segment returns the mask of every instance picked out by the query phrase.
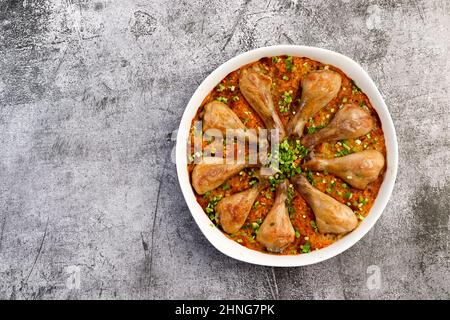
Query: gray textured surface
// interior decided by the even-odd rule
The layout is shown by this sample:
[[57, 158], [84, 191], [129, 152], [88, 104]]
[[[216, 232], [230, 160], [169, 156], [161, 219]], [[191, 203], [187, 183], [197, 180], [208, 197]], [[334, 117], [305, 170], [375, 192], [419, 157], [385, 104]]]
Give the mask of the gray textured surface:
[[[449, 209], [449, 162], [450, 4], [449, 0], [371, 1], [258, 1], [216, 0], [176, 1], [0, 0], [0, 299], [95, 298], [279, 298], [290, 299], [331, 298], [450, 298]], [[190, 215], [179, 188], [174, 164], [169, 159], [174, 142], [169, 140], [171, 131], [176, 129], [186, 104], [199, 83], [217, 66], [239, 53], [257, 47], [282, 43], [304, 44], [332, 49], [354, 58], [368, 71], [383, 93], [397, 129], [400, 151], [399, 174], [392, 198], [375, 228], [355, 246], [336, 258], [308, 267], [284, 269], [253, 266], [233, 260], [216, 251], [201, 234]], [[367, 286], [372, 264], [379, 268], [382, 280], [380, 289]], [[66, 282], [73, 267], [79, 267], [81, 283], [79, 290]]]

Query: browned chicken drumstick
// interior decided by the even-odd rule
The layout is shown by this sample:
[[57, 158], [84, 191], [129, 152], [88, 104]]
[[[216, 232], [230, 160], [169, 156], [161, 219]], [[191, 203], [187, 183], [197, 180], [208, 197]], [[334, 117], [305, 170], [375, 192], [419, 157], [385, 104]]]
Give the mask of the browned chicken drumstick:
[[373, 129], [374, 123], [372, 116], [355, 104], [347, 104], [337, 112], [332, 121], [324, 128], [315, 133], [304, 136], [301, 141], [304, 146], [309, 148], [325, 141], [334, 141], [359, 137], [368, 133]]
[[245, 222], [258, 195], [268, 184], [261, 182], [251, 188], [224, 198], [216, 205], [215, 210], [219, 218], [220, 223], [224, 231], [230, 234], [235, 233], [241, 229]]
[[218, 101], [212, 101], [206, 105], [204, 109], [205, 111], [203, 118], [203, 131], [207, 131], [209, 129], [217, 129], [225, 134], [227, 129], [240, 129], [244, 130], [247, 128], [245, 126], [239, 118], [225, 103]]
[[249, 165], [243, 164], [234, 163], [230, 164], [224, 163], [217, 163], [218, 160], [224, 160], [222, 159], [211, 159], [205, 158], [202, 163], [197, 164], [194, 168], [192, 174], [192, 185], [197, 193], [201, 195], [218, 187], [222, 184], [228, 179], [232, 176], [236, 174]]
[[313, 158], [305, 163], [304, 167], [314, 171], [322, 171], [326, 170], [331, 173], [341, 178], [349, 184], [354, 187], [362, 190], [366, 188], [369, 183], [375, 181], [378, 177], [385, 163], [384, 155], [380, 152], [375, 150], [366, 150], [361, 152], [351, 154], [346, 156], [330, 159]]
[[358, 221], [353, 211], [347, 206], [339, 202], [338, 201], [315, 188], [310, 184], [305, 176], [301, 175], [296, 175], [291, 181], [314, 212], [316, 219], [316, 224], [320, 233], [331, 233], [338, 234], [347, 233], [356, 228]]
[[276, 111], [274, 106], [271, 92], [272, 80], [270, 77], [250, 68], [241, 71], [239, 82], [239, 87], [242, 94], [250, 105], [258, 114], [263, 121], [267, 129], [279, 129], [280, 140], [286, 136], [284, 127]]
[[237, 131], [237, 136], [241, 135], [240, 134], [249, 136], [249, 141], [257, 142], [257, 136], [250, 131], [248, 131], [246, 127], [233, 110], [230, 109], [227, 105], [222, 102], [216, 101], [212, 101], [205, 106], [205, 112], [203, 118], [203, 131], [205, 132], [209, 129], [215, 129], [220, 130], [222, 134], [226, 134], [227, 129], [241, 129]]
[[[259, 143], [259, 150], [266, 150], [269, 142], [265, 139], [259, 138], [255, 131], [249, 130], [246, 127], [233, 110], [230, 109], [227, 105], [222, 102], [216, 101], [212, 101], [205, 106], [205, 112], [203, 118], [203, 130], [206, 134], [208, 129], [215, 129], [220, 131], [224, 136], [222, 137], [226, 138], [227, 129], [238, 129], [234, 131], [235, 138], [237, 136], [239, 142], [244, 142], [247, 140], [256, 147]], [[223, 141], [214, 141], [214, 143], [206, 147], [206, 150], [223, 148]], [[229, 152], [233, 152], [233, 150], [228, 150]]]
[[278, 186], [276, 192], [276, 197], [273, 206], [269, 212], [261, 225], [257, 235], [256, 240], [262, 244], [271, 252], [281, 253], [288, 245], [294, 241], [295, 237], [295, 231], [289, 217], [288, 208], [286, 204], [288, 185], [288, 181], [286, 180]]
[[341, 76], [336, 72], [328, 70], [321, 70], [308, 73], [302, 81], [302, 91], [299, 109], [294, 117], [289, 121], [287, 128], [288, 134], [300, 137], [303, 135], [304, 126], [311, 117], [320, 110], [327, 105], [330, 101], [336, 97], [341, 86]]

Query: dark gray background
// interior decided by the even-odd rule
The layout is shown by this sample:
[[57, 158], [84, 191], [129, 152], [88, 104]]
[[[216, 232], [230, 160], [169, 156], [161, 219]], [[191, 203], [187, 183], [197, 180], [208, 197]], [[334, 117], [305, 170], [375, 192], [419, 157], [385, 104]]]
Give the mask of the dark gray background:
[[[224, 0], [170, 1], [0, 0], [0, 299], [95, 298], [195, 298], [204, 299], [248, 298], [319, 299], [338, 298], [450, 298], [449, 197], [450, 2], [446, 0], [362, 1], [275, 1]], [[174, 142], [170, 140], [171, 132], [176, 129], [186, 104], [199, 83], [215, 68], [237, 54], [254, 48], [275, 44], [301, 44], [332, 49], [354, 58], [369, 72], [385, 98], [397, 129], [400, 155], [399, 173], [393, 195], [382, 217], [370, 233], [351, 249], [337, 257], [313, 266], [283, 269], [254, 266], [228, 258], [214, 249], [196, 227], [181, 194], [171, 154]], [[368, 286], [372, 268], [380, 271], [381, 284], [379, 288]], [[79, 289], [70, 285], [73, 268], [78, 268], [81, 281]]]

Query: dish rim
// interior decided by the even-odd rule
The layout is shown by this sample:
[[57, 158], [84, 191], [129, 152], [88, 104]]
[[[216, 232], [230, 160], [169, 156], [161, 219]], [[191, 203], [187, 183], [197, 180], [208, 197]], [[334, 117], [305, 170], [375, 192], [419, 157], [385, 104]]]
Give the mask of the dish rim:
[[[398, 146], [395, 128], [389, 111], [379, 90], [367, 72], [356, 62], [350, 58], [337, 52], [321, 48], [297, 45], [276, 45], [259, 48], [242, 53], [230, 59], [218, 67], [205, 78], [195, 91], [186, 107], [181, 120], [177, 135], [176, 154], [177, 175], [184, 198], [196, 223], [209, 242], [219, 251], [228, 256], [241, 261], [257, 265], [284, 267], [306, 266], [327, 260], [347, 250], [354, 245], [371, 230], [384, 211], [393, 190], [398, 170]], [[214, 89], [217, 84], [231, 72], [245, 65], [265, 57], [279, 56], [290, 55], [298, 57], [306, 57], [339, 68], [365, 93], [379, 116], [384, 134], [386, 147], [386, 169], [382, 183], [375, 201], [366, 218], [352, 232], [325, 248], [305, 254], [291, 255], [277, 255], [261, 252], [247, 248], [228, 238], [216, 227], [212, 223], [197, 201], [189, 179], [186, 153], [191, 123], [199, 107], [209, 92]]]

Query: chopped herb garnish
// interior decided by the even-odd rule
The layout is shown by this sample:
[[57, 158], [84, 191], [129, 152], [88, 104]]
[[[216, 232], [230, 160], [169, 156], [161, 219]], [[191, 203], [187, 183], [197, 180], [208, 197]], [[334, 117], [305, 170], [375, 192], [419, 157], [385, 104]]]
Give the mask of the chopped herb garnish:
[[351, 153], [350, 150], [349, 150], [345, 148], [341, 150], [336, 152], [335, 155], [335, 157], [339, 157], [347, 155]]
[[358, 199], [358, 201], [359, 203], [364, 205], [367, 204], [368, 200], [368, 199], [363, 197], [363, 196], [360, 195]]
[[225, 90], [225, 86], [221, 83], [217, 86], [217, 89], [215, 89], [219, 92], [221, 92]]
[[204, 199], [208, 199], [210, 197], [211, 193], [209, 190], [208, 192], [206, 192], [203, 196]]
[[292, 72], [294, 68], [293, 59], [293, 57], [292, 56], [288, 56], [285, 60], [285, 64], [286, 68], [289, 72]]
[[[216, 222], [216, 225], [218, 222], [218, 218], [215, 214], [215, 207], [220, 200], [221, 200], [223, 196], [222, 195], [218, 195], [209, 200], [209, 202], [206, 208], [205, 207], [205, 212], [208, 213], [211, 220]], [[209, 198], [209, 196], [207, 197]]]
[[273, 58], [272, 56], [272, 63], [278, 63], [281, 59], [278, 57], [274, 56]]
[[275, 192], [276, 190], [276, 186], [281, 183], [285, 180], [285, 176], [282, 174], [278, 173], [273, 176], [269, 176], [268, 180], [270, 185], [270, 191]]
[[231, 188], [231, 186], [227, 183], [226, 183], [222, 185], [222, 189], [225, 190], [230, 190]]
[[310, 134], [314, 133], [319, 130], [325, 127], [325, 125], [321, 124], [323, 125], [313, 126], [309, 126], [308, 129], [308, 134]]
[[282, 78], [283, 80], [288, 81], [289, 79], [290, 78], [286, 75], [283, 75]]
[[352, 93], [353, 95], [358, 93], [361, 92], [361, 89], [357, 86], [353, 80], [351, 80], [352, 86]]
[[233, 96], [232, 99], [234, 102], [238, 101], [239, 100], [239, 96]]
[[310, 244], [311, 243], [307, 242], [305, 244], [300, 246], [300, 248], [303, 254], [304, 253], [309, 253], [311, 248]]
[[308, 180], [311, 184], [314, 184], [313, 174], [311, 170], [310, 172], [309, 169], [306, 176]]
[[217, 97], [216, 100], [224, 103], [228, 103], [228, 99], [224, 97], [220, 96], [221, 97]]
[[213, 213], [214, 211], [214, 209], [209, 207], [210, 206], [206, 207], [205, 211], [208, 213]]
[[296, 238], [300, 238], [301, 235], [299, 231], [297, 230], [295, 230], [295, 236]]
[[283, 99], [279, 100], [278, 106], [279, 104], [279, 109], [281, 113], [286, 113], [290, 111], [290, 107], [293, 99], [292, 98], [292, 91], [287, 92], [287, 91], [280, 97]]
[[313, 231], [318, 232], [318, 228], [315, 221], [313, 220], [312, 219], [310, 223], [311, 225], [311, 227], [315, 230]]
[[309, 150], [301, 144], [300, 140], [284, 139], [280, 145], [278, 158], [279, 162], [280, 180], [283, 181], [285, 177], [290, 178], [300, 173], [301, 173], [301, 168], [296, 165], [299, 160], [304, 158], [308, 155]]
[[351, 150], [351, 147], [346, 143], [344, 142], [343, 141], [342, 146], [349, 151]]

